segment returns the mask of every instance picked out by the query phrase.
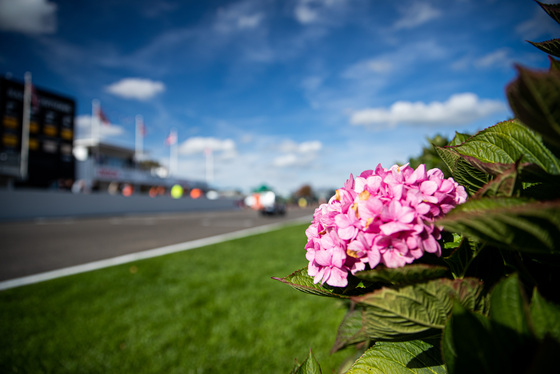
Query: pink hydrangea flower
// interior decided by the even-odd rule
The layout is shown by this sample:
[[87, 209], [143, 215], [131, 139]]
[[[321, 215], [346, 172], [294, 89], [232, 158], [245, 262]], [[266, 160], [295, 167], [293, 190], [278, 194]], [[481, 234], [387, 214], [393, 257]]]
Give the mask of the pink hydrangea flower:
[[392, 268], [404, 266], [420, 258], [426, 252], [441, 255], [441, 249], [438, 241], [441, 237], [441, 229], [433, 224], [434, 220], [446, 214], [457, 205], [465, 202], [467, 197], [466, 190], [451, 178], [446, 179], [440, 169], [427, 170], [424, 164], [413, 170], [408, 164], [401, 166], [395, 165], [386, 170], [379, 164], [375, 170], [366, 170], [355, 178], [351, 175], [342, 188], [338, 189], [329, 202], [318, 207], [315, 211], [312, 222], [306, 231], [308, 241], [306, 245], [306, 257], [309, 261], [308, 274], [314, 278], [314, 282], [342, 288], [348, 284], [348, 273], [355, 273], [368, 267], [372, 269], [380, 264]]

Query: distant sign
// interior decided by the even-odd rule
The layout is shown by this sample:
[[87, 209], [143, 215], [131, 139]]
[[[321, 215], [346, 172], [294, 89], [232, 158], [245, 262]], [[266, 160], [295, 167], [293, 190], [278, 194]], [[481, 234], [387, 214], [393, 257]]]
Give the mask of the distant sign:
[[[40, 89], [34, 88], [31, 100], [30, 114], [29, 139], [28, 178], [22, 184], [38, 187], [46, 187], [58, 179], [75, 179], [75, 172], [73, 152], [75, 103], [73, 99]], [[0, 77], [0, 175], [18, 178], [20, 174], [20, 169], [24, 95], [24, 83], [15, 81]]]

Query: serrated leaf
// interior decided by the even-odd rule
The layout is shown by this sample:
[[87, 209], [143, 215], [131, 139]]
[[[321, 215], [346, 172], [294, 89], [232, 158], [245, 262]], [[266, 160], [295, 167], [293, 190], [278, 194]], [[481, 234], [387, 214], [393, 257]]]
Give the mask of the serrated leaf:
[[534, 289], [530, 307], [530, 311], [535, 334], [538, 338], [543, 339], [548, 335], [553, 338], [558, 342], [560, 342], [560, 306], [552, 303], [543, 298], [538, 292], [537, 289]]
[[480, 310], [484, 309], [485, 300], [482, 296], [482, 284], [478, 279], [470, 278], [452, 280], [448, 279], [439, 279], [420, 284], [416, 284], [399, 288], [383, 288], [366, 295], [352, 298], [353, 301], [363, 307], [362, 312], [363, 330], [369, 339], [376, 341], [403, 341], [416, 339], [440, 333], [445, 324], [453, 304], [453, 300], [457, 300], [472, 310]]
[[498, 175], [509, 169], [520, 160], [522, 164], [534, 164], [550, 174], [560, 174], [560, 162], [531, 130], [516, 120], [511, 120], [498, 123], [479, 132], [458, 145], [444, 148], [449, 151], [454, 151], [458, 154], [454, 157], [460, 157], [479, 170], [490, 175]]
[[448, 273], [448, 269], [442, 266], [423, 264], [417, 263], [419, 264], [411, 264], [398, 268], [389, 268], [382, 266], [378, 266], [371, 270], [362, 271], [355, 274], [358, 278], [372, 282], [377, 282], [394, 285], [405, 285], [424, 282], [430, 280], [440, 278], [444, 276]]
[[396, 343], [388, 342], [378, 342], [358, 359], [347, 373], [348, 374], [377, 373], [407, 373], [428, 374], [447, 373], [442, 362], [439, 350], [439, 343], [437, 339], [428, 339]]
[[448, 230], [464, 234], [485, 242], [508, 249], [539, 253], [560, 253], [560, 201], [542, 202], [534, 202], [522, 199], [512, 198], [485, 198], [470, 200], [456, 208], [443, 218], [436, 221], [436, 224], [444, 226]]
[[539, 42], [533, 42], [529, 41], [529, 43], [548, 54], [556, 57], [560, 57], [560, 39], [553, 39], [551, 40]]
[[509, 169], [505, 170], [489, 182], [474, 194], [473, 198], [478, 199], [484, 197], [509, 197], [513, 196], [516, 189], [518, 176], [517, 164], [512, 164]]
[[292, 372], [292, 374], [321, 374], [322, 372], [319, 364], [316, 360], [314, 356], [311, 351], [310, 351], [307, 357], [302, 364], [295, 368]]
[[542, 135], [545, 142], [553, 145], [556, 147], [560, 147], [560, 104], [560, 73], [554, 70], [546, 72], [534, 71], [517, 66], [519, 76], [506, 87], [506, 91], [509, 103], [515, 115], [526, 125]]
[[343, 291], [343, 289], [338, 289], [326, 285], [316, 284], [313, 282], [314, 278], [308, 275], [306, 267], [296, 271], [288, 276], [282, 278], [272, 277], [272, 279], [277, 280], [290, 286], [297, 290], [302, 292], [319, 296], [323, 296], [339, 298], [347, 298], [349, 297], [338, 293]]
[[442, 159], [450, 170], [455, 181], [464, 187], [471, 196], [488, 183], [489, 179], [488, 175], [474, 167], [466, 161], [462, 155], [461, 155], [451, 147], [439, 147], [435, 147], [437, 153]]
[[547, 4], [537, 1], [536, 1], [549, 16], [557, 22], [560, 23], [560, 4]]
[[447, 146], [455, 146], [460, 144], [464, 142], [473, 135], [462, 133], [456, 132], [455, 135], [455, 137], [451, 140]]

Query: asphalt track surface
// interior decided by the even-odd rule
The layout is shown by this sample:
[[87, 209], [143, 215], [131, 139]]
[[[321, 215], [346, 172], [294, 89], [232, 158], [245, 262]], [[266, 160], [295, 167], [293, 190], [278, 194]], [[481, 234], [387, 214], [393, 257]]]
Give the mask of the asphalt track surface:
[[232, 233], [250, 233], [253, 228], [266, 230], [267, 227], [275, 227], [295, 221], [311, 222], [313, 208], [291, 208], [282, 216], [263, 216], [255, 211], [244, 209], [228, 211], [173, 213], [95, 218], [69, 218], [0, 223], [0, 282], [27, 277], [43, 273], [117, 257], [188, 242], [203, 243], [203, 238], [215, 238], [215, 241]]

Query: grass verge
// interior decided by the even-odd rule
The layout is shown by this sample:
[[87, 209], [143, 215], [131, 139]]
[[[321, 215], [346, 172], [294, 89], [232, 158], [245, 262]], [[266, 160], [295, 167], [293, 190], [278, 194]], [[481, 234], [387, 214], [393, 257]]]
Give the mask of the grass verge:
[[335, 338], [336, 328], [344, 316], [345, 308], [335, 300], [303, 294], [270, 278], [274, 276], [284, 276], [305, 265], [304, 248], [305, 243], [304, 224], [275, 231], [183, 252], [63, 278], [0, 292], [0, 372], [95, 373], [289, 373], [296, 357], [301, 363], [311, 348], [326, 374], [334, 370], [345, 354], [328, 355]]

